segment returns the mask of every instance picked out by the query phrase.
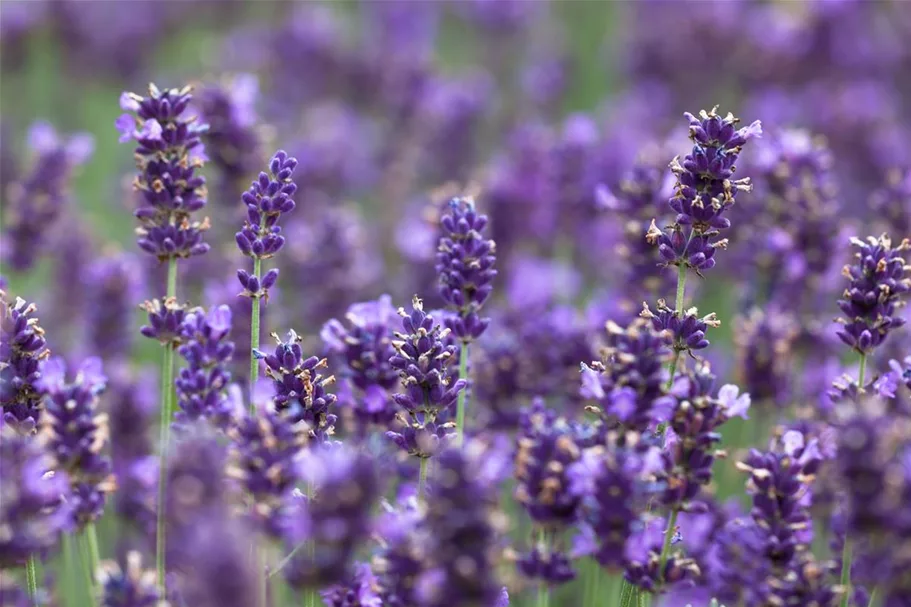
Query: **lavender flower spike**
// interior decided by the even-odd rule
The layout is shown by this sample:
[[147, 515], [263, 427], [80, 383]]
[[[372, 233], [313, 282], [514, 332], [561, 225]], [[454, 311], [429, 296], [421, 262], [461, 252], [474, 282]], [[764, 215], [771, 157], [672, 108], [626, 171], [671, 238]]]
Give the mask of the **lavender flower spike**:
[[282, 215], [291, 211], [296, 207], [293, 198], [298, 186], [292, 181], [292, 175], [298, 163], [297, 159], [289, 156], [286, 152], [279, 150], [273, 156], [269, 165], [269, 173], [261, 172], [258, 178], [252, 182], [249, 190], [243, 194], [242, 199], [247, 208], [246, 221], [242, 230], [235, 235], [237, 245], [242, 254], [254, 259], [254, 272], [250, 274], [244, 270], [238, 270], [238, 278], [244, 290], [243, 295], [256, 299], [262, 298], [267, 302], [269, 289], [274, 285], [278, 277], [278, 270], [273, 269], [264, 276], [260, 276], [259, 268], [263, 260], [271, 258], [283, 247], [285, 240], [278, 223]]
[[100, 607], [168, 607], [169, 603], [161, 597], [156, 572], [152, 570], [145, 570], [142, 566], [142, 558], [139, 552], [131, 551], [126, 556], [125, 567], [121, 567], [116, 561], [104, 562], [96, 575], [100, 591]]
[[494, 241], [483, 237], [483, 232], [488, 223], [487, 216], [477, 213], [473, 198], [454, 198], [449, 203], [449, 209], [441, 219], [442, 236], [436, 258], [436, 270], [439, 276], [441, 297], [459, 314], [453, 323], [453, 333], [465, 344], [478, 338], [485, 330], [489, 323], [489, 319], [479, 317], [478, 313], [492, 292], [492, 282], [498, 271], [493, 267], [496, 259], [496, 249]]
[[56, 469], [68, 473], [72, 493], [70, 500], [73, 510], [73, 519], [76, 529], [80, 530], [100, 517], [108, 494], [115, 489], [112, 460], [105, 452], [109, 435], [107, 414], [98, 413], [98, 396], [105, 388], [107, 380], [102, 371], [100, 358], [88, 358], [77, 368], [74, 379], [67, 381], [65, 360], [58, 357], [44, 362], [41, 367], [42, 376], [39, 386], [45, 395], [45, 408], [41, 420], [41, 430], [46, 437], [48, 448], [56, 461]]
[[911, 279], [906, 275], [911, 268], [904, 258], [904, 252], [911, 248], [911, 242], [906, 239], [893, 248], [891, 241], [885, 234], [878, 238], [870, 237], [864, 242], [854, 237], [850, 242], [860, 249], [855, 255], [858, 261], [853, 265], [845, 265], [843, 274], [850, 282], [838, 304], [845, 317], [837, 320], [845, 326], [837, 333], [840, 339], [862, 355], [869, 354], [883, 342], [891, 331], [902, 326], [906, 322], [898, 313], [898, 309], [905, 304], [899, 298], [911, 288]]
[[192, 97], [190, 88], [159, 90], [154, 84], [150, 84], [148, 98], [125, 92], [120, 97], [121, 108], [128, 112], [117, 119], [115, 126], [121, 133], [120, 142], [136, 141], [135, 157], [138, 173], [133, 183], [133, 188], [141, 194], [141, 205], [134, 213], [139, 222], [137, 244], [141, 249], [163, 261], [203, 254], [208, 251], [209, 245], [202, 241], [203, 233], [209, 227], [207, 218], [200, 222], [191, 220], [191, 215], [205, 207], [207, 194], [205, 178], [196, 173], [207, 159], [200, 136], [208, 127], [199, 123], [189, 107]]
[[40, 394], [36, 385], [41, 376], [40, 363], [51, 354], [46, 345], [44, 330], [38, 325], [38, 319], [33, 316], [37, 310], [37, 306], [26, 302], [20, 298], [10, 301], [5, 291], [0, 290], [0, 370], [0, 404], [3, 410], [3, 418], [7, 424], [19, 427], [20, 431], [29, 433], [37, 426], [41, 404]]

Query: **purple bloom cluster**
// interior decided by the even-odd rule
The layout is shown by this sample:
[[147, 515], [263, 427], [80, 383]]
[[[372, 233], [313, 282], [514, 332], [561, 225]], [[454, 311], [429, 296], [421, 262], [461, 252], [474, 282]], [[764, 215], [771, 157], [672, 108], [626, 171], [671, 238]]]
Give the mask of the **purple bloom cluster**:
[[843, 273], [850, 282], [838, 304], [845, 317], [838, 320], [845, 326], [838, 332], [839, 339], [862, 355], [868, 354], [884, 342], [890, 331], [901, 327], [905, 322], [904, 318], [898, 315], [898, 309], [904, 304], [899, 298], [911, 288], [911, 280], [905, 276], [908, 270], [903, 254], [911, 245], [907, 238], [894, 248], [890, 239], [884, 235], [879, 238], [868, 237], [867, 242], [852, 238], [852, 243], [860, 249], [855, 255], [858, 260], [856, 264], [845, 266]]
[[333, 433], [337, 416], [329, 411], [337, 399], [336, 395], [327, 392], [326, 387], [335, 381], [334, 376], [322, 376], [319, 371], [327, 366], [327, 361], [314, 356], [304, 359], [299, 336], [291, 329], [286, 342], [281, 340], [275, 333], [273, 337], [278, 343], [272, 354], [267, 354], [254, 349], [254, 356], [263, 360], [266, 366], [266, 375], [273, 380], [275, 392], [274, 402], [276, 410], [293, 423], [303, 422], [307, 425], [310, 435], [320, 441], [325, 441]]
[[[296, 158], [290, 157], [281, 149], [274, 154], [269, 164], [269, 174], [261, 172], [248, 191], [243, 194], [242, 201], [247, 208], [246, 221], [243, 229], [234, 236], [237, 246], [244, 255], [253, 258], [255, 263], [271, 258], [284, 246], [285, 240], [278, 223], [282, 215], [295, 209], [295, 202], [292, 197], [297, 190], [297, 186], [291, 179], [298, 162]], [[246, 296], [268, 300], [268, 291], [277, 282], [279, 269], [272, 269], [261, 278], [256, 271], [252, 275], [244, 270], [238, 270], [238, 278]]]
[[390, 366], [400, 374], [403, 392], [392, 395], [393, 399], [407, 416], [401, 416], [397, 429], [387, 432], [387, 436], [403, 451], [421, 458], [431, 457], [445, 447], [453, 436], [453, 411], [459, 392], [466, 389], [466, 380], [453, 378], [451, 360], [456, 351], [456, 346], [444, 343], [450, 329], [444, 329], [424, 310], [421, 300], [415, 296], [410, 314], [400, 309], [404, 331], [394, 333], [397, 341], [393, 342], [396, 353], [389, 360]]
[[129, 356], [134, 334], [130, 329], [135, 308], [135, 302], [139, 299], [143, 284], [143, 278], [138, 261], [132, 256], [127, 254], [102, 258], [91, 263], [87, 268], [89, 289], [86, 310], [88, 331], [86, 336], [89, 350], [106, 361], [120, 360]]
[[56, 472], [52, 456], [34, 436], [22, 436], [14, 426], [3, 420], [0, 424], [0, 464], [2, 471], [0, 478], [0, 527], [5, 531], [0, 538], [0, 562], [4, 569], [21, 566], [29, 556], [35, 554], [43, 555], [56, 545], [61, 532], [72, 530], [72, 520], [69, 502], [69, 483], [65, 472]]
[[203, 232], [208, 229], [208, 220], [194, 221], [190, 217], [205, 206], [207, 194], [205, 180], [197, 171], [207, 159], [200, 136], [208, 126], [199, 122], [190, 110], [191, 88], [159, 90], [154, 84], [150, 84], [148, 97], [126, 92], [121, 95], [120, 104], [122, 109], [130, 113], [121, 115], [114, 124], [121, 133], [120, 142], [136, 141], [135, 157], [138, 173], [133, 183], [134, 189], [140, 193], [141, 204], [134, 214], [139, 221], [138, 244], [141, 249], [163, 261], [176, 258], [185, 258], [206, 253], [210, 246], [203, 241]]
[[713, 240], [721, 231], [730, 227], [731, 223], [723, 214], [733, 206], [737, 191], [751, 191], [750, 178], [734, 179], [735, 165], [744, 144], [750, 139], [761, 136], [762, 130], [759, 121], [740, 129], [736, 129], [737, 119], [731, 114], [721, 117], [714, 108], [711, 112], [702, 111], [698, 117], [688, 113], [684, 114], [689, 122], [689, 135], [694, 147], [681, 163], [676, 158], [671, 164], [671, 169], [677, 179], [674, 195], [669, 199], [669, 206], [677, 214], [674, 223], [661, 231], [653, 222], [648, 232], [648, 240], [656, 245], [665, 264], [691, 268], [698, 273], [713, 268], [716, 249], [727, 247], [727, 239]]
[[5, 205], [3, 246], [0, 250], [0, 258], [13, 269], [20, 272], [30, 270], [39, 257], [50, 230], [68, 203], [69, 195], [69, 181], [75, 167], [86, 162], [93, 152], [94, 142], [90, 135], [82, 133], [64, 139], [59, 136], [51, 125], [45, 122], [33, 124], [29, 132], [28, 142], [34, 157], [31, 172], [12, 184], [9, 189], [3, 192], [8, 198]]
[[797, 324], [792, 316], [783, 310], [775, 309], [762, 310], [758, 308], [752, 308], [746, 316], [737, 323], [735, 334], [738, 356], [737, 365], [739, 382], [757, 403], [763, 405], [770, 404], [780, 408], [788, 405], [792, 396], [789, 375], [794, 356], [795, 342], [797, 335]]
[[106, 388], [107, 379], [103, 374], [100, 359], [88, 358], [78, 367], [72, 380], [67, 382], [67, 366], [63, 358], [52, 358], [41, 365], [42, 376], [39, 385], [44, 397], [45, 406], [41, 420], [41, 431], [46, 437], [47, 447], [55, 461], [55, 469], [65, 471], [70, 481], [70, 501], [75, 529], [81, 529], [101, 516], [107, 497], [116, 488], [111, 457], [105, 452], [109, 435], [108, 416], [98, 411], [99, 394]]
[[163, 601], [155, 570], [144, 570], [141, 553], [132, 550], [126, 555], [123, 568], [119, 563], [111, 561], [103, 563], [97, 576], [100, 587], [100, 607], [163, 607]]
[[602, 352], [602, 360], [582, 367], [582, 396], [598, 401], [603, 415], [616, 419], [627, 428], [643, 432], [656, 422], [666, 421], [674, 404], [673, 398], [668, 396], [666, 386], [668, 373], [664, 367], [671, 358], [671, 341], [667, 334], [655, 330], [651, 322], [641, 318], [635, 320], [625, 329], [612, 322], [607, 323], [607, 343]]
[[312, 489], [312, 495], [300, 504], [287, 536], [290, 549], [305, 540], [313, 545], [312, 551], [301, 550], [292, 559], [285, 571], [286, 578], [294, 588], [324, 587], [348, 580], [350, 569], [358, 544], [369, 528], [370, 511], [380, 494], [381, 486], [375, 465], [367, 455], [354, 452], [344, 447], [327, 446], [308, 452], [300, 464], [301, 475]]
[[187, 313], [186, 306], [179, 304], [175, 298], [171, 297], [162, 300], [156, 299], [145, 302], [140, 306], [148, 315], [149, 324], [140, 327], [140, 333], [147, 338], [157, 340], [164, 346], [179, 346], [183, 339], [182, 328]]
[[234, 353], [234, 344], [227, 339], [232, 327], [230, 307], [222, 305], [206, 311], [198, 307], [187, 312], [180, 326], [181, 344], [177, 351], [187, 364], [179, 373], [175, 381], [179, 411], [177, 415], [177, 421], [186, 422], [206, 418], [218, 427], [225, 428], [229, 426], [236, 412], [225, 391], [232, 378], [227, 367]]
[[467, 343], [476, 339], [484, 332], [491, 321], [487, 318], [480, 318], [478, 313], [492, 292], [492, 282], [497, 273], [493, 266], [496, 260], [496, 247], [492, 240], [484, 238], [483, 233], [488, 221], [487, 216], [477, 213], [473, 199], [468, 198], [455, 198], [450, 201], [448, 210], [440, 220], [443, 231], [436, 259], [436, 269], [440, 278], [440, 293], [445, 302], [459, 314], [452, 322], [453, 333], [463, 342]]
[[339, 402], [343, 412], [351, 417], [351, 426], [362, 431], [372, 426], [387, 427], [396, 413], [389, 392], [398, 386], [398, 373], [390, 361], [395, 354], [393, 343], [393, 321], [396, 317], [396, 313], [387, 294], [374, 301], [357, 303], [350, 306], [346, 314], [347, 326], [337, 319], [330, 320], [323, 328], [320, 334], [325, 347], [339, 362]]
[[41, 399], [37, 384], [41, 377], [40, 363], [50, 355], [46, 343], [45, 334], [34, 315], [37, 310], [36, 304], [29, 304], [20, 298], [10, 301], [7, 292], [0, 290], [0, 303], [3, 315], [0, 319], [0, 401], [3, 411], [3, 418], [7, 424], [20, 427], [23, 432], [31, 432], [37, 426], [41, 404]]
[[704, 337], [708, 328], [721, 326], [714, 312], [701, 318], [697, 316], [698, 312], [697, 308], [691, 308], [680, 313], [668, 307], [664, 300], [658, 299], [657, 313], [651, 311], [647, 303], [643, 303], [643, 309], [640, 316], [651, 321], [654, 329], [659, 332], [665, 332], [671, 336], [672, 346], [676, 352], [686, 352], [692, 355], [692, 351], [707, 348], [710, 342]]

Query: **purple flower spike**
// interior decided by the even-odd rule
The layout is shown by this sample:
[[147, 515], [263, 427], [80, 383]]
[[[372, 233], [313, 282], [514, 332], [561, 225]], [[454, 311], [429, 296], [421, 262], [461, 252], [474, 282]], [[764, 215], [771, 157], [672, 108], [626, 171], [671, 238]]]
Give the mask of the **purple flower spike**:
[[336, 319], [329, 320], [320, 332], [323, 343], [341, 367], [339, 395], [344, 412], [349, 415], [353, 427], [363, 431], [373, 425], [385, 429], [396, 415], [390, 392], [399, 384], [399, 374], [389, 361], [395, 354], [393, 343], [393, 322], [398, 318], [388, 295], [383, 295], [378, 300], [354, 304], [348, 308], [345, 324]]
[[87, 305], [87, 316], [89, 350], [106, 361], [120, 360], [129, 357], [134, 335], [132, 325], [136, 302], [140, 297], [143, 273], [135, 256], [127, 254], [96, 259], [88, 268], [89, 298]]
[[708, 328], [721, 326], [715, 314], [711, 313], [701, 318], [697, 316], [698, 311], [695, 307], [684, 311], [682, 317], [680, 313], [667, 307], [665, 300], [658, 300], [657, 313], [652, 312], [646, 303], [643, 303], [643, 309], [639, 316], [651, 320], [654, 329], [659, 332], [667, 332], [672, 338], [672, 348], [678, 352], [686, 352], [692, 356], [692, 351], [706, 348], [710, 342], [704, 337]]
[[153, 569], [144, 569], [141, 554], [135, 551], [130, 551], [125, 558], [125, 566], [121, 567], [119, 563], [111, 561], [102, 563], [97, 578], [100, 587], [101, 603], [102, 607], [165, 607], [166, 603], [162, 599], [157, 578], [157, 572]]
[[42, 363], [42, 376], [39, 386], [45, 395], [45, 408], [40, 422], [48, 447], [56, 462], [56, 469], [67, 472], [70, 482], [74, 526], [79, 530], [101, 517], [107, 494], [115, 490], [112, 459], [104, 452], [109, 435], [108, 416], [98, 412], [98, 396], [105, 388], [108, 379], [102, 374], [100, 358], [87, 358], [77, 370], [72, 380], [66, 380], [66, 362], [57, 357]]
[[681, 161], [676, 157], [669, 166], [677, 180], [674, 193], [667, 204], [677, 214], [674, 223], [665, 229], [658, 229], [654, 221], [647, 234], [647, 240], [658, 247], [664, 265], [675, 265], [691, 268], [699, 274], [715, 265], [713, 257], [717, 249], [726, 247], [727, 239], [713, 240], [721, 231], [730, 227], [731, 223], [723, 214], [733, 206], [736, 194], [741, 191], [749, 192], [752, 188], [749, 178], [734, 179], [735, 166], [744, 143], [763, 134], [759, 120], [747, 127], [735, 129], [739, 120], [729, 113], [724, 117], [717, 114], [717, 107], [710, 112], [701, 111], [698, 117], [688, 113], [684, 115], [689, 122], [689, 136], [693, 144], [692, 151]]
[[12, 302], [5, 291], [0, 290], [0, 352], [0, 404], [7, 424], [17, 427], [24, 433], [30, 433], [37, 426], [41, 405], [41, 396], [36, 386], [41, 376], [40, 363], [51, 354], [46, 345], [44, 330], [39, 326], [37, 318], [33, 316], [38, 307], [19, 298]]
[[141, 327], [139, 332], [145, 337], [157, 340], [163, 345], [179, 346], [183, 339], [181, 330], [186, 314], [186, 306], [178, 304], [175, 298], [166, 298], [162, 300], [157, 299], [145, 302], [140, 307], [148, 313], [149, 324]]
[[439, 276], [441, 296], [458, 315], [453, 321], [453, 333], [466, 344], [478, 338], [488, 326], [490, 319], [478, 317], [478, 313], [492, 292], [492, 282], [497, 273], [494, 264], [496, 260], [496, 249], [494, 241], [483, 237], [483, 232], [488, 223], [488, 217], [477, 213], [474, 202], [471, 198], [455, 198], [450, 201], [448, 210], [441, 219], [442, 234], [436, 258], [436, 270]]
[[4, 421], [0, 421], [0, 506], [0, 527], [6, 531], [0, 538], [0, 565], [4, 569], [22, 566], [31, 554], [46, 554], [57, 543], [60, 533], [71, 529], [71, 515], [68, 497], [69, 485], [66, 473], [62, 471], [52, 472], [55, 468], [53, 459], [36, 437], [20, 435], [17, 429]]
[[176, 415], [178, 422], [184, 423], [206, 418], [222, 430], [232, 424], [236, 412], [226, 393], [227, 387], [231, 380], [231, 374], [228, 368], [234, 352], [234, 344], [227, 339], [231, 329], [231, 312], [227, 305], [214, 307], [207, 313], [201, 308], [192, 309], [186, 314], [179, 328], [181, 343], [177, 351], [187, 364], [180, 372], [175, 381], [180, 411]]
[[291, 329], [285, 342], [276, 333], [271, 334], [278, 344], [271, 355], [254, 349], [254, 356], [265, 361], [265, 373], [273, 382], [275, 393], [274, 401], [276, 410], [294, 424], [303, 421], [307, 426], [311, 436], [319, 442], [325, 442], [334, 431], [334, 427], [337, 417], [330, 410], [337, 400], [336, 396], [327, 392], [326, 388], [336, 380], [334, 376], [322, 376], [320, 370], [327, 366], [327, 360], [315, 356], [304, 359], [299, 336]]
[[386, 434], [394, 443], [407, 452], [418, 457], [430, 457], [448, 444], [454, 431], [453, 410], [460, 392], [466, 388], [466, 380], [454, 380], [449, 362], [457, 351], [455, 345], [446, 345], [445, 340], [449, 332], [434, 321], [433, 317], [424, 312], [421, 299], [414, 297], [411, 314], [400, 308], [404, 332], [395, 332], [396, 341], [392, 343], [397, 353], [388, 360], [391, 367], [399, 372], [404, 391], [393, 396], [394, 401], [403, 409], [404, 415], [399, 416], [399, 428]]
[[884, 235], [878, 238], [870, 237], [865, 241], [854, 238], [850, 242], [860, 250], [855, 254], [857, 262], [844, 268], [843, 273], [850, 282], [838, 304], [845, 317], [837, 319], [844, 327], [837, 333], [840, 339], [862, 355], [869, 354], [883, 342], [891, 331], [905, 325], [905, 320], [897, 312], [905, 304], [899, 298], [911, 289], [911, 279], [906, 276], [909, 269], [903, 254], [911, 247], [911, 242], [904, 240], [897, 246], [893, 247], [890, 239]]
[[137, 243], [140, 248], [162, 260], [201, 255], [208, 251], [209, 245], [203, 242], [202, 235], [209, 227], [208, 220], [192, 221], [190, 216], [205, 207], [207, 194], [205, 178], [196, 173], [206, 159], [200, 135], [206, 131], [207, 125], [199, 123], [194, 113], [188, 108], [192, 98], [191, 88], [160, 90], [150, 83], [148, 98], [131, 93], [122, 93], [120, 101], [121, 107], [129, 112], [118, 118], [114, 125], [121, 133], [120, 142], [136, 141], [135, 157], [138, 173], [132, 186], [140, 195], [140, 206], [134, 213], [139, 222]]

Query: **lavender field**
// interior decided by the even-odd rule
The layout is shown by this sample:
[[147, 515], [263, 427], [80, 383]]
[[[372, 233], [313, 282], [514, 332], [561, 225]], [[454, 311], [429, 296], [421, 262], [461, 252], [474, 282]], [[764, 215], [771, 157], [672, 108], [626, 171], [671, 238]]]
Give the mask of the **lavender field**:
[[911, 333], [906, 305], [911, 285], [911, 3], [906, 0], [1, 0], [0, 22], [0, 607], [911, 607]]

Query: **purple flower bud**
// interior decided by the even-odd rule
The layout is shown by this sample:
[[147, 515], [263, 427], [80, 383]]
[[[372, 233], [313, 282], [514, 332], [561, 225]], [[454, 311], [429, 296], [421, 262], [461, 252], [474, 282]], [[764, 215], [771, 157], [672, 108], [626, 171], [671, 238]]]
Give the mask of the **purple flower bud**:
[[4, 363], [0, 368], [0, 402], [2, 406], [3, 418], [8, 425], [19, 427], [22, 432], [29, 432], [34, 429], [38, 422], [41, 402], [41, 397], [37, 385], [41, 377], [40, 363], [51, 354], [46, 345], [45, 334], [34, 315], [37, 310], [36, 304], [28, 304], [20, 298], [11, 300], [5, 291], [0, 291], [0, 358]]

